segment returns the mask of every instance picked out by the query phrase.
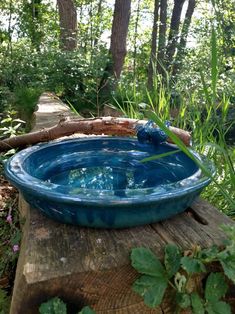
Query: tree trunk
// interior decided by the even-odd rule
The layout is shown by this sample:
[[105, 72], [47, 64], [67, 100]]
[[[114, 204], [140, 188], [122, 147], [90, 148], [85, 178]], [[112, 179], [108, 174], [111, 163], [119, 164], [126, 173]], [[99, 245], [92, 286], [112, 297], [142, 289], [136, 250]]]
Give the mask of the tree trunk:
[[8, 29], [8, 38], [7, 51], [10, 55], [12, 59], [12, 15], [13, 11], [12, 13], [13, 5], [12, 0], [10, 0], [9, 5], [9, 12]]
[[40, 30], [40, 24], [42, 24], [42, 18], [40, 12], [40, 7], [42, 0], [32, 0], [31, 4], [32, 10], [32, 32], [31, 41], [33, 46], [39, 53], [43, 36], [42, 32]]
[[[27, 145], [32, 145], [41, 142], [45, 142], [59, 138], [65, 136], [71, 135], [75, 133], [79, 133], [88, 134], [95, 135], [93, 134], [99, 135], [103, 134], [107, 135], [132, 136], [136, 135], [136, 131], [138, 127], [147, 123], [147, 120], [141, 120], [124, 118], [102, 117], [104, 118], [86, 119], [79, 119], [69, 120], [63, 119], [56, 125], [50, 128], [45, 129], [27, 134], [17, 136], [5, 139], [0, 142], [0, 152], [10, 150], [8, 149], [19, 147], [23, 147]], [[181, 139], [185, 144], [189, 146], [191, 137], [189, 132], [170, 126], [169, 129]], [[169, 138], [166, 140], [172, 143], [172, 140]]]
[[166, 39], [167, 19], [167, 0], [161, 0], [160, 3], [160, 20], [159, 33], [158, 46], [157, 65], [157, 72], [159, 73], [163, 73], [164, 63], [165, 53]]
[[137, 48], [137, 42], [138, 32], [138, 28], [140, 13], [140, 0], [138, 0], [137, 11], [136, 19], [135, 23], [134, 38], [134, 46], [133, 61], [134, 59], [133, 68], [134, 80], [136, 80], [136, 64]]
[[[111, 91], [115, 89], [117, 81], [120, 77], [124, 62], [126, 54], [126, 42], [128, 30], [130, 16], [131, 4], [131, 0], [116, 0], [115, 3], [113, 18], [110, 49], [109, 54], [109, 59], [105, 69], [103, 77], [101, 80], [100, 87], [101, 92], [105, 97], [109, 96]], [[114, 80], [111, 84], [111, 77]]]
[[67, 51], [71, 51], [75, 49], [77, 44], [77, 38], [76, 40], [77, 30], [77, 14], [75, 5], [73, 1], [74, 0], [57, 0], [58, 8], [59, 8], [60, 28], [60, 46], [62, 50]]
[[102, 8], [103, 0], [99, 0], [98, 6], [97, 9], [97, 17], [98, 23], [96, 24], [96, 28], [94, 42], [93, 47], [96, 48], [98, 43], [99, 37], [100, 39], [101, 30], [101, 26], [100, 26], [102, 14]]
[[186, 46], [187, 40], [188, 35], [192, 17], [196, 6], [196, 0], [189, 0], [187, 9], [184, 21], [182, 28], [181, 36], [177, 54], [176, 57], [173, 67], [172, 73], [173, 77], [180, 69], [182, 64], [182, 59], [183, 59]]
[[178, 38], [180, 22], [180, 19], [184, 2], [186, 1], [184, 0], [174, 0], [174, 6], [171, 19], [170, 31], [169, 35], [167, 48], [166, 55], [166, 59], [167, 69], [169, 73], [170, 71], [176, 49]]
[[156, 57], [157, 41], [158, 23], [159, 0], [155, 0], [154, 11], [154, 17], [152, 33], [151, 46], [151, 51], [149, 64], [148, 69], [148, 89], [152, 89], [153, 87], [153, 82], [154, 70], [156, 67]]

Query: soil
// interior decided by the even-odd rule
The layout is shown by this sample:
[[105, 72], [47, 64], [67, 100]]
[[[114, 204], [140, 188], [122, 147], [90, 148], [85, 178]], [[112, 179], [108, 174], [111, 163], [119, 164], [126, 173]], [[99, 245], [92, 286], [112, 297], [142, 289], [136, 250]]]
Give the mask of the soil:
[[[18, 200], [18, 192], [5, 178], [3, 174], [3, 169], [0, 165], [0, 230], [0, 289], [4, 289], [9, 294], [11, 294], [15, 273], [16, 264], [18, 255], [18, 251], [14, 252], [12, 249], [12, 245], [18, 240], [20, 232], [19, 218], [17, 210]], [[7, 217], [12, 217], [12, 222], [7, 221]], [[14, 237], [18, 237], [17, 239]]]

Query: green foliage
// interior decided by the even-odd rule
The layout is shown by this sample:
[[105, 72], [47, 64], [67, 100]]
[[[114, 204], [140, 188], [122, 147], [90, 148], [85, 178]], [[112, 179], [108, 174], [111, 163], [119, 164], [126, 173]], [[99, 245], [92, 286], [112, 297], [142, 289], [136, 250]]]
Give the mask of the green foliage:
[[175, 245], [170, 244], [165, 247], [165, 255], [164, 262], [166, 270], [167, 273], [169, 278], [170, 278], [176, 274], [180, 268], [181, 254], [179, 250]]
[[66, 304], [57, 297], [53, 298], [46, 302], [41, 304], [39, 308], [39, 313], [42, 314], [65, 314], [67, 313], [67, 309]]
[[5, 290], [1, 289], [0, 290], [0, 314], [7, 314], [9, 313], [9, 309], [10, 299]]
[[[55, 297], [46, 302], [41, 304], [39, 308], [39, 313], [42, 314], [67, 314], [67, 307], [65, 303], [59, 298], [57, 297]], [[95, 313], [89, 306], [85, 306], [78, 314], [95, 314]]]
[[14, 110], [9, 110], [6, 112], [6, 116], [0, 121], [0, 139], [1, 137], [1, 136], [6, 137], [10, 137], [15, 136], [18, 134], [22, 133], [22, 126], [25, 122], [22, 120], [15, 117], [17, 114], [18, 113]]
[[132, 266], [139, 272], [143, 274], [158, 277], [165, 277], [165, 271], [163, 266], [161, 263], [151, 251], [146, 248], [139, 248], [137, 249], [133, 249], [131, 254]]
[[226, 283], [223, 275], [221, 274], [223, 273], [211, 273], [208, 277], [206, 282], [205, 293], [205, 299], [209, 302], [213, 303], [217, 301], [225, 295], [228, 289], [228, 285]]
[[205, 312], [203, 304], [203, 301], [197, 293], [193, 292], [191, 295], [191, 302], [193, 313], [202, 314], [206, 313]]
[[182, 256], [181, 262], [182, 268], [189, 274], [204, 272], [206, 271], [206, 269], [203, 263], [198, 259], [194, 258], [192, 260], [192, 258], [188, 256], [184, 256], [183, 258]]
[[22, 87], [16, 87], [14, 91], [15, 97], [15, 106], [19, 113], [21, 117], [27, 121], [30, 120], [31, 116], [34, 111], [39, 97], [42, 92], [43, 91], [39, 88], [35, 88], [29, 87], [20, 86]]
[[[195, 314], [206, 313], [210, 314], [215, 313], [231, 313], [231, 308], [226, 302], [222, 301], [228, 290], [228, 286], [226, 276], [235, 283], [235, 265], [234, 261], [235, 255], [235, 228], [231, 226], [224, 226], [223, 228], [227, 234], [228, 238], [224, 250], [219, 250], [216, 246], [209, 249], [202, 249], [196, 245], [185, 257], [176, 245], [168, 244], [165, 248], [164, 266], [151, 250], [144, 248], [136, 248], [132, 250], [131, 257], [132, 266], [142, 275], [133, 283], [133, 290], [144, 298], [144, 301], [147, 306], [154, 308], [162, 303], [166, 289], [172, 289], [173, 301], [177, 306], [179, 312], [183, 309], [191, 309]], [[210, 273], [206, 280], [205, 287], [201, 290], [195, 285], [192, 290], [191, 278], [199, 273], [207, 273], [206, 265], [212, 262], [219, 262], [223, 268], [224, 273]]]
[[95, 311], [90, 308], [89, 306], [85, 306], [79, 313], [80, 314], [95, 314]]
[[153, 308], [161, 304], [165, 291], [167, 287], [167, 281], [165, 277], [160, 277], [158, 273], [156, 273], [155, 276], [148, 276], [144, 275], [137, 279], [133, 286], [133, 290], [144, 298], [144, 300], [145, 304], [152, 308]]

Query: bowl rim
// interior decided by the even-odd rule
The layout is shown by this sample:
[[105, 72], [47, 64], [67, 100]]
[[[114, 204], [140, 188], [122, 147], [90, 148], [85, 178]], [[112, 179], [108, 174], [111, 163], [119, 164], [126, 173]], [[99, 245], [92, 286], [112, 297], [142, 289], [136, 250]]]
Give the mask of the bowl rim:
[[[41, 143], [27, 148], [17, 153], [8, 160], [5, 164], [5, 174], [8, 180], [21, 191], [31, 194], [37, 195], [46, 199], [52, 200], [56, 202], [71, 203], [77, 203], [87, 205], [108, 206], [112, 204], [116, 205], [131, 204], [142, 204], [158, 202], [167, 199], [177, 198], [189, 193], [199, 191], [204, 187], [210, 183], [211, 179], [202, 173], [201, 169], [197, 165], [198, 169], [193, 175], [173, 183], [165, 184], [155, 187], [135, 189], [116, 190], [119, 191], [124, 191], [131, 196], [126, 197], [122, 197], [111, 194], [112, 190], [81, 189], [84, 193], [72, 194], [66, 194], [59, 189], [60, 185], [44, 181], [30, 175], [23, 167], [24, 161], [33, 153], [56, 145], [69, 144], [77, 141], [82, 142], [97, 140], [107, 140], [118, 141], [123, 140], [133, 142], [138, 142], [137, 138], [129, 137], [118, 137], [97, 136], [93, 137], [77, 138], [70, 139], [58, 140], [47, 143]], [[200, 161], [206, 163], [213, 176], [215, 173], [215, 168], [212, 162], [210, 161], [204, 156], [190, 149], [191, 153]], [[162, 145], [178, 149], [177, 145], [164, 143]], [[140, 193], [132, 195], [134, 191]], [[144, 194], [139, 192], [145, 192]]]

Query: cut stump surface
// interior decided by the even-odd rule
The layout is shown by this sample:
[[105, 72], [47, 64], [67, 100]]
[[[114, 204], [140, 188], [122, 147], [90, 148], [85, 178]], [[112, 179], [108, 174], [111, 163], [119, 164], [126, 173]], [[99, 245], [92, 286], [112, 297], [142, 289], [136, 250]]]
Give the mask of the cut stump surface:
[[[169, 304], [163, 304], [161, 308], [153, 309], [147, 308], [140, 297], [132, 291], [131, 287], [138, 274], [130, 265], [130, 253], [132, 248], [139, 247], [147, 247], [151, 249], [161, 258], [163, 257], [164, 247], [167, 243], [174, 243], [184, 250], [189, 250], [195, 243], [205, 248], [214, 244], [222, 246], [226, 235], [218, 228], [222, 224], [233, 224], [231, 220], [206, 202], [199, 199], [187, 210], [183, 213], [163, 222], [134, 228], [118, 230], [105, 230], [85, 228], [58, 223], [45, 217], [36, 210], [32, 208], [20, 197], [19, 205], [21, 213], [25, 219], [21, 249], [18, 263], [10, 314], [36, 314], [41, 303], [55, 296], [59, 296], [64, 301], [75, 306], [77, 310], [86, 305], [92, 306], [96, 313], [108, 314], [122, 314], [175, 313]], [[48, 94], [43, 94], [39, 101], [41, 110], [46, 102], [45, 108], [50, 116], [54, 116], [53, 105], [57, 105], [57, 100]], [[35, 129], [38, 129], [38, 116], [35, 112]], [[45, 113], [47, 128], [50, 120]], [[63, 112], [69, 116], [69, 107]], [[40, 128], [44, 126], [40, 115]], [[50, 105], [51, 109], [46, 108]]]

